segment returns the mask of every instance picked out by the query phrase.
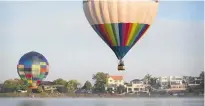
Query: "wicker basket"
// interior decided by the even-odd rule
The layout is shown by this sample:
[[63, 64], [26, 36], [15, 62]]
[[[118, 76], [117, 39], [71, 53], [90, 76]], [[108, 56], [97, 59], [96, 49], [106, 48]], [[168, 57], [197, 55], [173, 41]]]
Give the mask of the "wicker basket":
[[118, 65], [118, 71], [126, 70], [125, 69], [125, 67], [120, 65]]

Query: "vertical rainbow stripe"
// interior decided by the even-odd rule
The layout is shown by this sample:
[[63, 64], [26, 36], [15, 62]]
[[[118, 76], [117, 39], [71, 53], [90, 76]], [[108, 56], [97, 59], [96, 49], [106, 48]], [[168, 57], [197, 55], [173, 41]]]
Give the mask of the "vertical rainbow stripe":
[[122, 59], [126, 54], [135, 44], [142, 36], [146, 31], [148, 29], [150, 25], [146, 24], [134, 23], [113, 23], [109, 24], [98, 24], [92, 25], [93, 28], [104, 41], [115, 53], [118, 59]]

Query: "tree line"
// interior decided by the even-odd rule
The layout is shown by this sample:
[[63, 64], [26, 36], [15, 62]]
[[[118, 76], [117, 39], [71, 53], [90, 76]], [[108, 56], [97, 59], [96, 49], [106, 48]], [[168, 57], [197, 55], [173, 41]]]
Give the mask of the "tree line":
[[[94, 85], [92, 85], [90, 81], [86, 81], [83, 86], [76, 80], [71, 80], [67, 81], [61, 78], [55, 79], [57, 80], [51, 81], [56, 85], [60, 85], [64, 87], [69, 92], [74, 92], [79, 89], [90, 90], [92, 90], [92, 92], [100, 93], [111, 92], [111, 90], [110, 89], [106, 89], [106, 86], [108, 86], [108, 78], [109, 74], [107, 73], [102, 72], [98, 72], [92, 76], [92, 80], [95, 80]], [[17, 79], [8, 80], [4, 81], [3, 86], [4, 88], [8, 89], [13, 92], [20, 90], [27, 90], [27, 86], [25, 85], [23, 80], [19, 79], [15, 78]], [[144, 77], [142, 80], [143, 80], [145, 84], [148, 84], [153, 87], [158, 88], [161, 86], [159, 85], [161, 84], [157, 83], [157, 78], [155, 77], [153, 77], [149, 74], [146, 75]], [[200, 80], [201, 78], [202, 80], [200, 84], [200, 87], [197, 89], [204, 89], [204, 71], [202, 71], [199, 76]], [[118, 86], [117, 88], [117, 92], [120, 93], [127, 91], [125, 90], [127, 89], [123, 86]], [[41, 92], [43, 91], [42, 85], [41, 85], [38, 87], [38, 91]], [[189, 80], [192, 81], [194, 80], [193, 77], [190, 77]], [[190, 92], [194, 89], [189, 88]]]

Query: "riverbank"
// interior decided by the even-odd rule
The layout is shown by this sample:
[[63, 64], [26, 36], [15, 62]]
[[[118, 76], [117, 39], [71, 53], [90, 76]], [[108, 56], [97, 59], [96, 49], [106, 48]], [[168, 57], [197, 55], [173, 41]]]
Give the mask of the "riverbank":
[[52, 93], [39, 93], [35, 94], [31, 95], [33, 94], [23, 93], [0, 93], [0, 97], [4, 97], [2, 98], [9, 97], [14, 97], [16, 98], [21, 97], [19, 98], [23, 97], [27, 97], [44, 98], [66, 98], [70, 97], [75, 98], [136, 98], [141, 97], [139, 98], [143, 97], [156, 98], [172, 97], [200, 97], [204, 98], [204, 95], [189, 94], [179, 95], [175, 95], [163, 94], [159, 94], [143, 95], [133, 94], [119, 95], [115, 94], [117, 95], [105, 94], [70, 94], [56, 93], [50, 94]]

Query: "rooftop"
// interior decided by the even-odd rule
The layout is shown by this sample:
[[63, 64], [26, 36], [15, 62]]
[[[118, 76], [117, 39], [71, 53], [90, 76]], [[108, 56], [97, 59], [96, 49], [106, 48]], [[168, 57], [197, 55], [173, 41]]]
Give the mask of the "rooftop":
[[135, 81], [133, 82], [138, 81], [144, 81], [140, 79], [135, 79], [131, 81], [131, 82]]
[[123, 80], [123, 76], [108, 76], [110, 77], [114, 80]]

